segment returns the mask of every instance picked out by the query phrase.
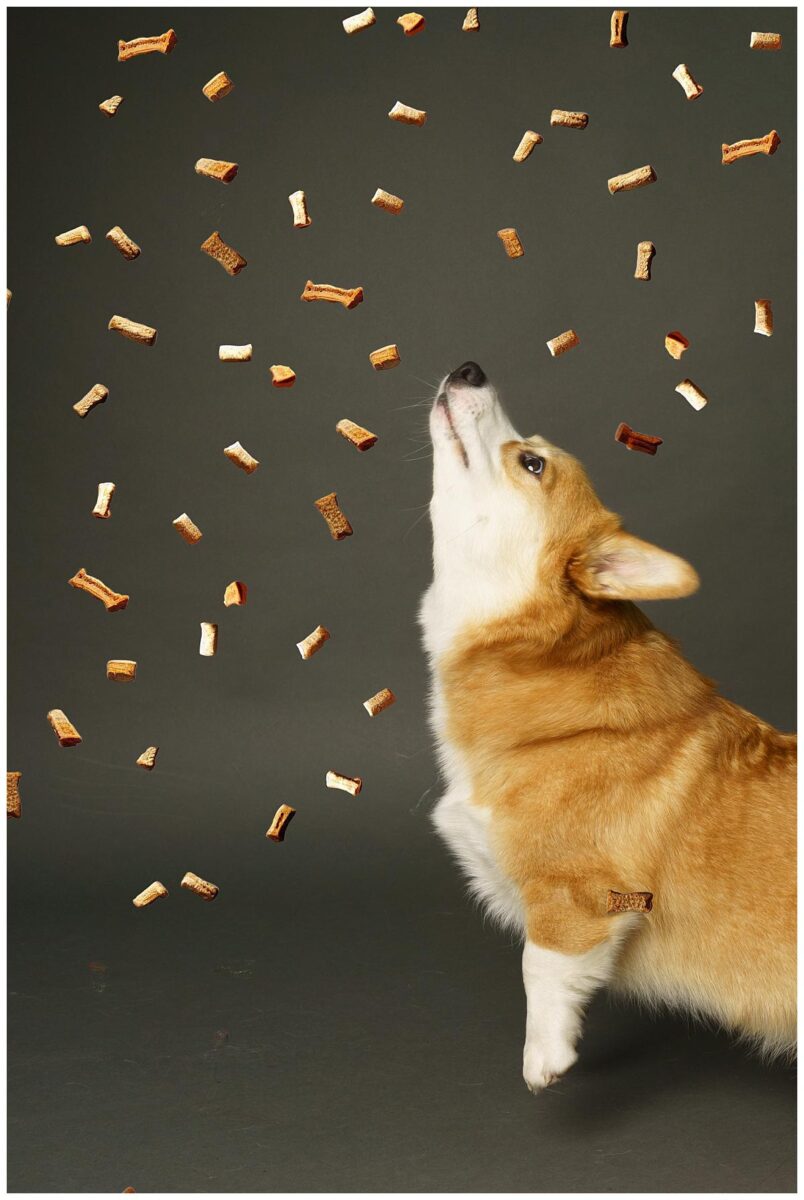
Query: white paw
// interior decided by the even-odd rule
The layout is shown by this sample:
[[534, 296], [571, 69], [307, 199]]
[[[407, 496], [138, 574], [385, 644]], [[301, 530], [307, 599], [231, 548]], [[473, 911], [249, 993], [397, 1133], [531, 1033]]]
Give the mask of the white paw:
[[530, 1040], [525, 1047], [523, 1065], [523, 1076], [530, 1091], [534, 1094], [547, 1087], [565, 1074], [577, 1060], [578, 1056], [573, 1046], [565, 1042], [553, 1042]]

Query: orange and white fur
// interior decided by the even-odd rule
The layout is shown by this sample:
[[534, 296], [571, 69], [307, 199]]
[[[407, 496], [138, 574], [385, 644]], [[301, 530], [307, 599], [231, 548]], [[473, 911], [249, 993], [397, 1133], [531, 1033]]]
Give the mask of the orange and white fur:
[[[750, 1038], [770, 1053], [793, 1053], [796, 1034], [795, 967], [795, 740], [721, 697], [632, 602], [685, 596], [698, 588], [697, 574], [684, 560], [622, 531], [619, 519], [603, 507], [578, 461], [539, 437], [524, 439], [515, 431], [481, 369], [469, 362], [444, 379], [432, 411], [434, 579], [422, 602], [420, 618], [432, 673], [432, 719], [446, 791], [434, 810], [433, 821], [492, 917], [524, 938], [522, 966], [527, 1002], [524, 1079], [533, 1092], [550, 1084], [576, 1062], [584, 1004], [604, 983], [651, 1004], [679, 1006]], [[607, 890], [653, 892], [653, 912], [607, 915]]]

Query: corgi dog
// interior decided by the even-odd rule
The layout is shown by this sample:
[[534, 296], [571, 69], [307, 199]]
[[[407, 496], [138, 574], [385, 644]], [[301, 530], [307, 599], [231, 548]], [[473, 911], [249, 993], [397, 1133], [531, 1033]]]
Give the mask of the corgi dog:
[[[491, 916], [523, 938], [522, 970], [527, 1003], [523, 1075], [533, 1093], [562, 1076], [576, 1060], [585, 1003], [604, 984], [645, 1002], [684, 1008], [753, 1040], [764, 1052], [793, 1055], [796, 1036], [795, 955], [795, 735], [781, 733], [717, 693], [633, 602], [687, 596], [698, 587], [698, 575], [685, 560], [631, 535], [601, 503], [578, 460], [539, 437], [522, 438], [513, 428], [480, 366], [469, 361], [443, 379], [429, 418], [435, 458], [432, 502], [434, 578], [421, 603], [420, 620], [432, 673], [431, 718], [446, 790], [433, 812], [433, 822]], [[608, 892], [653, 894], [652, 912], [608, 912]]]

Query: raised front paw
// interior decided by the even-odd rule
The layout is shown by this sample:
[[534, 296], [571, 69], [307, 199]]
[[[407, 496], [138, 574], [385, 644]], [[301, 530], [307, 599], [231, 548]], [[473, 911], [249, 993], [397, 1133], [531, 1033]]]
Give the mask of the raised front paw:
[[565, 1074], [576, 1061], [578, 1056], [573, 1046], [566, 1042], [530, 1039], [525, 1046], [523, 1061], [523, 1076], [530, 1091], [535, 1094], [547, 1087]]

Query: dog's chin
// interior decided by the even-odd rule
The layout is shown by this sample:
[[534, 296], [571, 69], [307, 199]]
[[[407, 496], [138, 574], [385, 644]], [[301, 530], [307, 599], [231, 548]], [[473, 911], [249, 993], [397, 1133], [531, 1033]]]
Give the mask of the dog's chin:
[[465, 469], [469, 467], [469, 459], [465, 443], [458, 430], [453, 410], [446, 390], [442, 390], [436, 398], [433, 412], [432, 431], [434, 449], [437, 453], [440, 447], [446, 442], [450, 450], [457, 454]]

